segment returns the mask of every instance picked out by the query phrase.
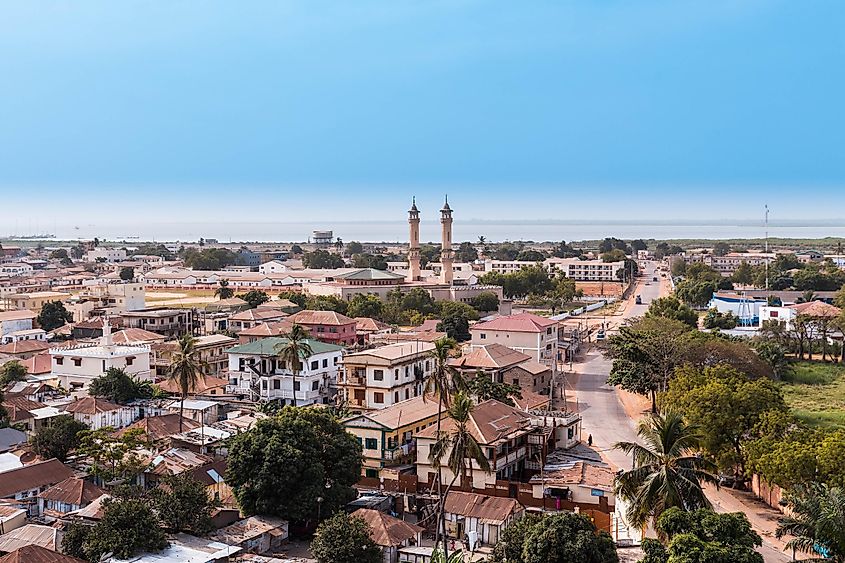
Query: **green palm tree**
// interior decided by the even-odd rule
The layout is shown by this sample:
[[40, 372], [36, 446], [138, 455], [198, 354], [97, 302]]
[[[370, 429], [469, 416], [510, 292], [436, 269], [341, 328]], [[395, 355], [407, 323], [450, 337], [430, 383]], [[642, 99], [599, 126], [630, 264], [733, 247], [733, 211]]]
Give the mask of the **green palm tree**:
[[653, 525], [662, 512], [671, 507], [677, 507], [683, 510], [694, 510], [711, 506], [702, 489], [702, 482], [716, 483], [716, 476], [711, 472], [716, 469], [714, 463], [694, 454], [699, 445], [699, 436], [697, 427], [685, 424], [680, 414], [671, 412], [664, 414], [654, 414], [640, 421], [637, 432], [642, 443], [622, 442], [615, 446], [633, 457], [634, 468], [619, 475], [616, 480], [616, 493], [629, 504], [626, 514], [629, 525], [641, 528], [651, 519]]
[[[845, 489], [817, 483], [802, 485], [796, 488], [794, 493], [787, 496], [786, 501], [792, 515], [780, 518], [776, 532], [777, 539], [788, 535], [794, 536], [785, 547], [823, 557], [822, 561], [837, 563], [845, 563]], [[821, 561], [814, 557], [811, 561]]]
[[191, 334], [186, 334], [179, 339], [179, 348], [172, 357], [168, 373], [168, 380], [173, 381], [179, 388], [181, 397], [180, 406], [179, 431], [182, 432], [183, 422], [184, 401], [192, 389], [195, 389], [208, 365], [203, 361], [195, 347], [196, 340]]
[[226, 279], [222, 279], [218, 282], [218, 286], [215, 290], [214, 295], [218, 297], [220, 300], [227, 299], [231, 298], [234, 294], [234, 290], [229, 286], [229, 281]]
[[[430, 395], [436, 395], [438, 402], [438, 410], [436, 422], [436, 436], [441, 436], [441, 428], [443, 412], [450, 407], [452, 396], [459, 390], [465, 387], [463, 380], [458, 372], [448, 365], [451, 354], [459, 347], [454, 339], [444, 337], [435, 341], [435, 347], [430, 354], [434, 362], [434, 369], [426, 379], [423, 394], [423, 402]], [[441, 510], [445, 499], [442, 486], [442, 469], [437, 465], [437, 472], [438, 510]], [[439, 541], [442, 532], [445, 543], [445, 523], [442, 531], [440, 527], [440, 522], [438, 522], [436, 536]]]
[[293, 378], [292, 381], [293, 390], [292, 397], [292, 405], [296, 407], [296, 376], [303, 368], [303, 359], [310, 357], [314, 353], [310, 343], [308, 331], [302, 325], [294, 324], [291, 328], [289, 332], [284, 335], [286, 342], [277, 350], [277, 354], [280, 360], [290, 365]]
[[445, 500], [456, 481], [460, 478], [463, 484], [471, 470], [473, 460], [480, 469], [489, 474], [491, 470], [487, 457], [475, 438], [468, 430], [468, 425], [474, 405], [472, 399], [462, 390], [455, 395], [447, 412], [454, 424], [454, 428], [447, 432], [439, 432], [435, 442], [430, 449], [429, 458], [435, 467], [440, 470], [444, 457], [448, 456], [446, 463], [454, 476], [443, 494], [438, 507], [438, 524], [444, 531], [444, 552], [445, 550]]

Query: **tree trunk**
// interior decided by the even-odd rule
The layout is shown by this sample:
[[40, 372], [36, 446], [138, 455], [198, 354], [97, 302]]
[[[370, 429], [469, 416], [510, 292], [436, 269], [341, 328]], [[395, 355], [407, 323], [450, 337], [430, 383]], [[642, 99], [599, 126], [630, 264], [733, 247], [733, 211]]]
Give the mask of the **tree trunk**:
[[[442, 538], [443, 544], [444, 559], [448, 559], [448, 550], [446, 538], [445, 517], [444, 511], [445, 505], [445, 499], [443, 495], [442, 484], [442, 471], [441, 464], [438, 462], [437, 473], [437, 483], [438, 505], [436, 529], [435, 541], [436, 545]], [[441, 395], [438, 398], [438, 410], [436, 426], [436, 440], [440, 440], [442, 414], [443, 412], [443, 399]]]
[[179, 419], [179, 432], [182, 433], [183, 429], [183, 413], [185, 396], [184, 392], [181, 396], [180, 404]]
[[652, 403], [651, 410], [652, 414], [657, 414], [656, 395], [656, 389], [652, 388], [651, 391], [651, 395]]
[[296, 397], [296, 371], [292, 369], [292, 406], [297, 406]]

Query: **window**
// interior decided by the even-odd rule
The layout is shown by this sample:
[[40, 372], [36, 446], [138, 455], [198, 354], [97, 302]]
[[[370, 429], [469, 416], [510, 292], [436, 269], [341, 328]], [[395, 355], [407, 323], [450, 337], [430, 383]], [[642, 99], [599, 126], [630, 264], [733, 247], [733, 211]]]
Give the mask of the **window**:
[[379, 477], [377, 469], [366, 469], [365, 472], [365, 476], [369, 478], [377, 478]]
[[82, 362], [81, 358], [74, 358], [73, 361], [73, 363], [75, 367], [80, 367]]
[[322, 366], [323, 368], [327, 368], [328, 366], [328, 359], [323, 359], [322, 362]]
[[408, 400], [409, 398], [409, 390], [406, 388], [404, 392], [405, 398], [405, 400]]
[[374, 403], [381, 404], [385, 403], [384, 402], [384, 393], [380, 392], [376, 392], [375, 394], [374, 392]]
[[374, 438], [366, 438], [364, 448], [367, 449], [372, 449], [370, 450], [378, 449], [378, 440]]
[[310, 368], [311, 370], [315, 370], [319, 369], [319, 362], [315, 360], [310, 363]]
[[126, 366], [132, 366], [134, 362], [134, 357], [131, 356], [126, 358]]
[[486, 334], [484, 333], [480, 333], [480, 339], [486, 339]]
[[427, 372], [430, 368], [430, 362], [427, 360], [425, 363], [425, 369]]
[[399, 392], [397, 391], [395, 392], [394, 393], [394, 403], [398, 403], [399, 401]]
[[395, 369], [394, 372], [394, 379], [397, 380], [399, 379], [399, 369]]
[[383, 381], [384, 377], [384, 373], [383, 370], [378, 369], [380, 370], [374, 370], [373, 375], [374, 380], [379, 381]]
[[311, 389], [314, 391], [318, 390], [319, 386], [319, 382], [318, 380], [314, 380], [312, 383]]
[[64, 358], [62, 357], [56, 357], [56, 364], [59, 365], [63, 365], [63, 362]]
[[299, 391], [300, 389], [300, 381], [295, 381], [294, 384], [294, 391]]
[[262, 380], [262, 386], [261, 384], [262, 390], [267, 390], [267, 380]]
[[273, 389], [279, 390], [281, 381], [277, 379], [274, 379], [273, 382]]

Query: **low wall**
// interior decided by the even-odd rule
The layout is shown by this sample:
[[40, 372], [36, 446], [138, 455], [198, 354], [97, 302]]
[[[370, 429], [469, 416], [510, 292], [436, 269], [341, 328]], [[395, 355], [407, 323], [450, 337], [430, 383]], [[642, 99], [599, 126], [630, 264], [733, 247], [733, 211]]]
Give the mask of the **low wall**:
[[783, 491], [778, 485], [769, 483], [763, 478], [756, 474], [753, 474], [751, 482], [751, 489], [754, 494], [769, 506], [781, 512], [785, 512], [785, 507], [780, 504], [783, 497]]

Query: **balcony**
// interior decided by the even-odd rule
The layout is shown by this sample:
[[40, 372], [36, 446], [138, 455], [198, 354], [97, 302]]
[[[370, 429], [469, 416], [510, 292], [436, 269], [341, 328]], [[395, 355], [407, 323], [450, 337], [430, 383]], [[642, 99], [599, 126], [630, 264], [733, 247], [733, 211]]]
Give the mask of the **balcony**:
[[404, 448], [400, 446], [395, 448], [383, 451], [383, 460], [385, 466], [390, 466], [408, 463], [413, 463], [416, 455], [416, 446], [415, 442], [412, 442]]

